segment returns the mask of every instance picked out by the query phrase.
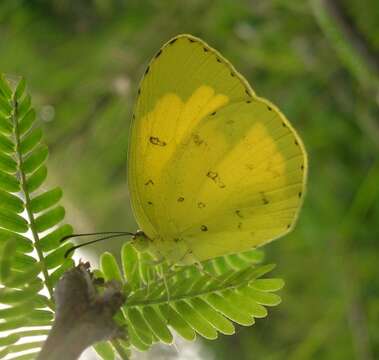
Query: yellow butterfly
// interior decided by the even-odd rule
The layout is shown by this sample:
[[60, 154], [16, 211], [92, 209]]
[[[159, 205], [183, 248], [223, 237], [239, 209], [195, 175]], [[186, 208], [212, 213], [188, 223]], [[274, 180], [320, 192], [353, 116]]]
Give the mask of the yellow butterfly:
[[185, 34], [177, 36], [165, 44], [156, 54], [145, 71], [138, 93], [138, 97], [132, 121], [128, 160], [128, 178], [132, 208], [141, 231], [135, 241], [146, 245], [152, 254], [173, 264], [190, 264], [223, 255], [245, 251], [264, 244], [289, 232], [294, 226], [303, 201], [307, 172], [307, 157], [302, 141], [284, 115], [269, 101], [257, 96], [246, 81], [223, 56], [200, 39], [190, 35]]

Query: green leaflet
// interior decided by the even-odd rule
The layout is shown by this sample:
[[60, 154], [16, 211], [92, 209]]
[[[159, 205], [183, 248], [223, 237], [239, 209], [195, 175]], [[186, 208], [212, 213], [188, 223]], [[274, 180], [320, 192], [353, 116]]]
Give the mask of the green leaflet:
[[62, 190], [59, 188], [54, 188], [39, 195], [35, 197], [31, 200], [30, 206], [33, 213], [38, 213], [49, 208], [58, 203], [62, 196]]
[[14, 145], [12, 139], [4, 135], [0, 134], [0, 151], [3, 153], [8, 154], [12, 154], [14, 151]]
[[27, 112], [30, 108], [31, 104], [31, 97], [28, 93], [21, 101], [19, 104], [18, 109], [19, 117], [20, 119], [24, 117]]
[[51, 228], [56, 225], [61, 221], [62, 221], [65, 215], [65, 211], [63, 207], [62, 206], [59, 206], [47, 211], [35, 219], [35, 226], [38, 232], [43, 232]]
[[48, 234], [41, 238], [39, 242], [40, 248], [44, 251], [49, 251], [56, 248], [60, 246], [60, 240], [65, 236], [69, 235], [73, 233], [73, 229], [71, 225], [66, 224], [60, 226]]
[[100, 356], [105, 360], [114, 360], [115, 358], [115, 354], [113, 349], [110, 343], [106, 342], [102, 342], [97, 344], [93, 347], [98, 354]]
[[48, 151], [47, 146], [43, 145], [39, 145], [36, 149], [33, 150], [30, 154], [26, 156], [22, 166], [22, 170], [23, 170], [25, 174], [29, 174], [33, 172], [38, 168], [44, 163], [48, 156]]
[[27, 183], [26, 185], [27, 191], [31, 193], [38, 189], [42, 184], [45, 180], [47, 176], [47, 170], [46, 166], [42, 166], [38, 169], [32, 174], [27, 178]]
[[101, 258], [101, 271], [106, 280], [114, 279], [122, 282], [127, 300], [118, 318], [120, 323], [127, 327], [128, 338], [132, 346], [141, 351], [147, 351], [155, 342], [172, 343], [172, 329], [187, 340], [194, 340], [197, 334], [208, 339], [216, 339], [219, 333], [230, 335], [235, 333], [234, 322], [244, 326], [250, 326], [255, 323], [255, 319], [267, 316], [266, 306], [272, 306], [280, 303], [280, 297], [271, 292], [281, 289], [285, 283], [280, 279], [260, 278], [273, 269], [273, 265], [258, 265], [258, 261], [263, 258], [262, 253], [255, 251], [215, 259], [205, 262], [203, 271], [196, 266], [180, 267], [176, 268], [163, 266], [164, 275], [161, 272], [163, 264], [155, 265], [147, 255], [137, 252], [131, 244], [124, 244], [121, 253], [122, 273], [118, 267], [116, 259], [109, 253], [104, 253]]
[[48, 335], [48, 330], [40, 329], [37, 330], [23, 331], [16, 332], [6, 336], [0, 338], [0, 346], [5, 346], [13, 344], [23, 337], [32, 336]]
[[0, 226], [8, 230], [13, 231], [20, 233], [24, 233], [28, 231], [28, 225], [27, 221], [23, 217], [19, 215], [0, 208]]
[[3, 114], [8, 115], [11, 113], [12, 109], [12, 107], [10, 103], [9, 99], [6, 98], [0, 95], [0, 109]]
[[0, 169], [4, 171], [5, 172], [11, 173], [15, 173], [17, 170], [17, 164], [15, 160], [10, 156], [6, 154], [2, 153], [1, 155], [0, 153]]
[[12, 259], [12, 268], [16, 270], [22, 271], [27, 270], [28, 267], [34, 265], [37, 261], [35, 257], [24, 254], [25, 253], [16, 252], [16, 253]]
[[[39, 302], [34, 299], [29, 299], [24, 302], [15, 306], [6, 308], [0, 309], [0, 317], [3, 319], [7, 320], [12, 318], [27, 317], [29, 318], [32, 317], [30, 310], [32, 308], [42, 307], [46, 305], [44, 304]], [[51, 314], [51, 312], [48, 313]]]
[[229, 320], [224, 317], [217, 311], [207, 304], [203, 299], [199, 298], [195, 298], [190, 301], [193, 307], [198, 310], [207, 321], [218, 331], [226, 335], [231, 335], [235, 333], [235, 329], [233, 324]]
[[[17, 345], [13, 345], [9, 346], [2, 351], [0, 353], [0, 357], [2, 357], [8, 354], [20, 352], [27, 350], [34, 349], [38, 349], [42, 346], [43, 342], [41, 341], [35, 341], [33, 342], [25, 343]], [[21, 358], [23, 359], [27, 359], [29, 357], [25, 357], [25, 355]], [[15, 358], [20, 360], [20, 357]], [[35, 356], [36, 354], [37, 353], [32, 354]]]
[[35, 110], [33, 109], [29, 109], [29, 110], [19, 122], [19, 129], [20, 136], [24, 135], [31, 127], [33, 124], [35, 120], [36, 116]]
[[26, 87], [26, 83], [25, 78], [22, 78], [18, 84], [16, 88], [15, 93], [14, 95], [17, 100], [20, 100], [24, 94]]
[[36, 147], [40, 142], [42, 138], [42, 129], [40, 128], [36, 128], [31, 131], [21, 140], [20, 149], [21, 153], [25, 155]]
[[138, 289], [142, 285], [141, 280], [139, 265], [139, 255], [137, 251], [131, 246], [122, 246], [122, 254], [121, 258], [123, 269], [123, 273], [124, 277], [128, 280], [127, 284], [133, 289]]
[[33, 249], [32, 241], [24, 236], [21, 235], [11, 231], [3, 229], [0, 229], [0, 244], [7, 241], [12, 238], [15, 239], [16, 246], [18, 250], [23, 252], [26, 253], [31, 252]]
[[227, 298], [222, 296], [222, 295], [217, 293], [213, 293], [208, 295], [204, 298], [213, 308], [223, 314], [230, 319], [235, 322], [245, 326], [251, 326], [254, 322], [253, 318], [250, 315], [244, 308], [240, 308], [237, 304], [235, 304]]
[[122, 277], [119, 268], [115, 259], [110, 253], [106, 252], [104, 253], [103, 253], [100, 259], [101, 267], [101, 269], [107, 281], [113, 279], [120, 281], [122, 281]]
[[[53, 308], [53, 286], [62, 274], [74, 265], [72, 259], [63, 257], [65, 253], [72, 245], [68, 242], [61, 245], [60, 240], [64, 235], [72, 233], [72, 226], [60, 224], [65, 214], [64, 208], [58, 204], [63, 192], [58, 188], [41, 192], [40, 188], [47, 176], [47, 169], [44, 163], [48, 155], [47, 146], [41, 143], [42, 131], [36, 125], [36, 114], [31, 105], [31, 97], [25, 93], [26, 87], [25, 80], [22, 79], [14, 90], [4, 77], [0, 75], [0, 331], [11, 331], [11, 333], [0, 338], [0, 359], [9, 354], [15, 359], [35, 358], [43, 342], [39, 341], [25, 341], [24, 337], [36, 335], [46, 335], [54, 317]], [[30, 354], [21, 354], [24, 350], [34, 350]], [[21, 330], [26, 324], [29, 330]], [[42, 289], [46, 295], [41, 294]]]
[[9, 85], [7, 80], [4, 77], [4, 75], [0, 74], [0, 92], [5, 98], [10, 99], [12, 95], [12, 91]]
[[160, 306], [161, 312], [167, 320], [168, 325], [171, 327], [180, 335], [185, 339], [189, 341], [195, 340], [196, 334], [194, 330], [182, 317], [171, 305], [165, 304]]
[[11, 275], [12, 259], [16, 252], [16, 240], [12, 238], [9, 238], [3, 246], [1, 253], [0, 264], [0, 279], [2, 283], [4, 283], [8, 280]]
[[37, 277], [41, 272], [41, 264], [38, 263], [34, 265], [29, 267], [23, 271], [13, 271], [7, 280], [3, 282], [6, 287], [18, 288], [22, 286], [26, 286], [29, 282], [30, 283], [37, 278]]
[[168, 344], [172, 343], [173, 338], [171, 333], [167, 327], [167, 320], [165, 320], [153, 306], [147, 306], [142, 308], [142, 314], [151, 330], [158, 339], [163, 342]]
[[251, 287], [257, 290], [266, 291], [277, 291], [283, 288], [284, 286], [284, 281], [281, 279], [259, 279], [253, 282], [251, 286]]
[[115, 349], [119, 355], [121, 359], [126, 360], [127, 360], [131, 357], [131, 353], [130, 344], [127, 340], [120, 339], [116, 340], [110, 341]]
[[9, 135], [11, 134], [13, 129], [12, 124], [10, 121], [9, 116], [7, 116], [3, 114], [0, 112], [0, 133], [7, 134], [5, 135]]
[[13, 334], [0, 338], [0, 346], [5, 346], [13, 344], [19, 340], [22, 337], [17, 334]]
[[13, 289], [7, 288], [1, 289], [0, 294], [0, 301], [2, 304], [11, 305], [17, 304], [21, 302], [25, 301], [25, 297], [31, 298], [38, 297], [42, 299], [48, 299], [42, 295], [37, 293], [43, 288], [43, 282], [38, 282], [40, 283], [29, 285], [31, 284], [27, 284], [20, 289]]
[[175, 302], [174, 306], [178, 313], [180, 313], [184, 320], [199, 334], [205, 338], [212, 340], [217, 338], [217, 332], [215, 328], [203, 317], [192, 307], [185, 301], [179, 301]]
[[5, 190], [5, 191], [14, 193], [20, 191], [20, 185], [17, 178], [16, 177], [5, 172], [0, 170], [0, 189]]
[[[66, 251], [72, 247], [72, 243], [65, 243], [65, 244], [61, 246], [57, 249], [49, 253], [45, 258], [45, 264], [48, 269], [52, 269], [62, 264], [66, 261], [65, 255]], [[72, 255], [72, 253], [69, 254]]]

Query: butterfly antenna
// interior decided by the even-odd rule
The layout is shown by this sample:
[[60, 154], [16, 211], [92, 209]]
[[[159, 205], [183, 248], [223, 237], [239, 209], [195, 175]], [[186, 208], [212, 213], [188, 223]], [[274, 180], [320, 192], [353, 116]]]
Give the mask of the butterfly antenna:
[[112, 234], [132, 235], [136, 235], [133, 233], [122, 231], [107, 231], [105, 232], [99, 232], [87, 233], [83, 233], [73, 234], [67, 235], [61, 238], [60, 242], [62, 243], [67, 240], [71, 238], [87, 236], [103, 235]]
[[95, 243], [105, 240], [113, 238], [121, 237], [127, 235], [132, 236], [136, 235], [133, 233], [125, 232], [121, 232], [119, 233], [115, 233], [111, 235], [107, 236], [97, 239], [86, 242], [85, 243], [73, 246], [66, 251], [64, 255], [65, 258], [67, 258], [69, 254], [79, 248]]

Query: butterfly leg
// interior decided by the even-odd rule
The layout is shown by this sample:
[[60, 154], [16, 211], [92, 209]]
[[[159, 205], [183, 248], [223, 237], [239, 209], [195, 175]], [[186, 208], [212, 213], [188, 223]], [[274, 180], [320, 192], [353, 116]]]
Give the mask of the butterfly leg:
[[166, 292], [167, 296], [167, 302], [170, 302], [170, 293], [167, 280], [166, 273], [163, 265], [165, 264], [161, 264], [157, 266], [157, 271], [160, 277], [162, 278]]
[[198, 271], [204, 275], [205, 275], [209, 278], [215, 281], [221, 285], [222, 285], [222, 281], [220, 280], [218, 276], [206, 270], [201, 262], [197, 261], [194, 264], [198, 270]]

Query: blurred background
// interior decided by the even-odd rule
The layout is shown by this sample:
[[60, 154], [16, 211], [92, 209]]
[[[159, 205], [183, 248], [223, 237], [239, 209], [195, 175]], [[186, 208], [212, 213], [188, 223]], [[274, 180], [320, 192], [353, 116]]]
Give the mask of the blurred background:
[[[200, 341], [178, 352], [157, 349], [143, 358], [218, 359], [266, 360], [289, 359], [348, 359], [371, 360], [379, 358], [379, 41], [379, 2], [375, 0], [250, 0], [188, 0], [179, 2], [168, 0], [1, 0], [0, 5], [0, 71], [13, 76], [26, 76], [50, 149], [49, 181], [63, 188], [68, 221], [79, 231], [134, 230], [135, 224], [130, 210], [126, 178], [126, 155], [130, 117], [138, 83], [149, 60], [162, 44], [175, 34], [187, 32], [200, 37], [219, 50], [250, 82], [258, 94], [272, 100], [290, 119], [304, 140], [310, 159], [309, 189], [298, 226], [292, 234], [265, 247], [266, 261], [279, 264], [274, 275], [285, 279], [286, 287], [281, 293], [284, 302], [250, 328], [239, 327], [235, 336], [222, 336], [216, 341]], [[114, 240], [86, 250], [93, 252], [84, 256], [96, 260], [98, 254], [111, 248], [117, 253], [120, 244]]]

